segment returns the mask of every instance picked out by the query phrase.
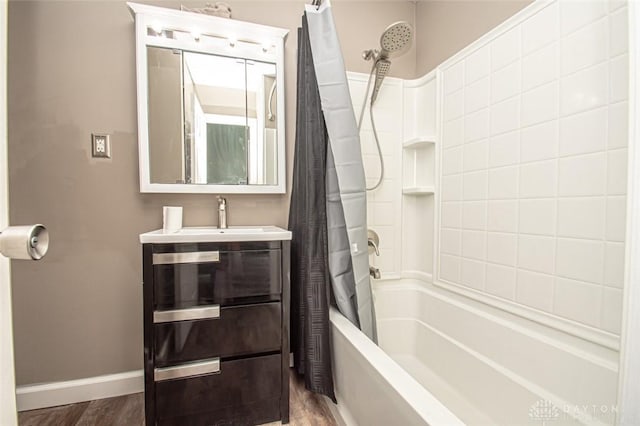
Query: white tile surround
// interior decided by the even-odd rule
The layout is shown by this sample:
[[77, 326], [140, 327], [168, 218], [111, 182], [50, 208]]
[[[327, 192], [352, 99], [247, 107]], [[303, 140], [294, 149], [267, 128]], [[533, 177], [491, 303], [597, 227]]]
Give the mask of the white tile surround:
[[620, 333], [624, 249], [627, 151], [627, 8], [625, 2], [554, 1], [531, 16], [471, 50], [443, 66], [441, 130], [440, 209], [438, 261], [439, 280], [457, 285], [614, 334]]

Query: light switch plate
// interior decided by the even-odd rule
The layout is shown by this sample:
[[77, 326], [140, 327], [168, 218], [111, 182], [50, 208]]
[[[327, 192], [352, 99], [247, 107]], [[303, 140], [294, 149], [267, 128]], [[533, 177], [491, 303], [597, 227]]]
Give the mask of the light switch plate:
[[111, 158], [110, 135], [106, 134], [98, 134], [94, 133], [92, 136], [92, 157], [97, 158]]

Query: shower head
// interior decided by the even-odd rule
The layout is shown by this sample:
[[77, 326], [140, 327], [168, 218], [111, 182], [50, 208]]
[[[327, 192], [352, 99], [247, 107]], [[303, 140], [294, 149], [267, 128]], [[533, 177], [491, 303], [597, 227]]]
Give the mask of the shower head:
[[388, 26], [383, 32], [380, 39], [380, 50], [374, 49], [365, 50], [362, 55], [364, 60], [372, 60], [376, 62], [380, 59], [387, 59], [392, 55], [403, 53], [410, 47], [413, 36], [413, 29], [409, 23], [404, 21], [399, 21]]
[[384, 78], [388, 74], [391, 63], [389, 59], [391, 55], [400, 54], [407, 50], [410, 46], [413, 36], [413, 27], [407, 22], [403, 21], [399, 21], [388, 26], [381, 35], [380, 42], [380, 51], [373, 49], [367, 50], [363, 52], [363, 59], [368, 60], [373, 60], [373, 66], [371, 72], [371, 76], [375, 72], [376, 76], [370, 104], [373, 105], [376, 99]]
[[401, 21], [394, 23], [387, 27], [381, 36], [380, 41], [381, 51], [380, 56], [384, 58], [388, 58], [390, 54], [397, 54], [402, 53], [407, 50], [410, 46], [413, 34], [413, 29], [409, 23], [404, 21]]

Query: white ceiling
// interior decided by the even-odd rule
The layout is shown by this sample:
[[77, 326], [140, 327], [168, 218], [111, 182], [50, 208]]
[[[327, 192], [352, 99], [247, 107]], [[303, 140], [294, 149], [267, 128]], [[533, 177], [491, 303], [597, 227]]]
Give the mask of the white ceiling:
[[[185, 52], [184, 57], [185, 63], [190, 72], [195, 84], [216, 87], [221, 87], [237, 89], [245, 89], [245, 64], [244, 60], [235, 58], [189, 52]], [[248, 61], [246, 69], [246, 88], [250, 91], [256, 91], [262, 83], [262, 75], [275, 75], [275, 64]]]

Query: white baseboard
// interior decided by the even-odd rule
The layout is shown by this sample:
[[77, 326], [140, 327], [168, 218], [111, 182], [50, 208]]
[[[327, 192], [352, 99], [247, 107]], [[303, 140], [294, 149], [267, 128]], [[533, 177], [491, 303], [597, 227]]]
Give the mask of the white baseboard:
[[56, 406], [142, 392], [144, 391], [143, 370], [137, 370], [128, 372], [99, 376], [67, 381], [18, 386], [16, 390], [17, 404], [18, 411], [23, 411]]

